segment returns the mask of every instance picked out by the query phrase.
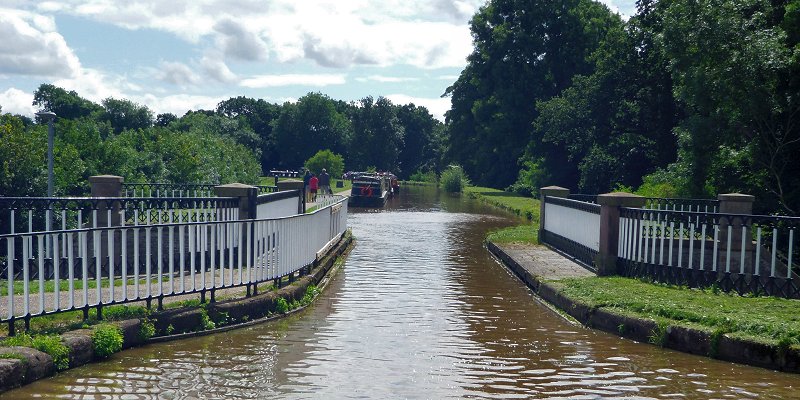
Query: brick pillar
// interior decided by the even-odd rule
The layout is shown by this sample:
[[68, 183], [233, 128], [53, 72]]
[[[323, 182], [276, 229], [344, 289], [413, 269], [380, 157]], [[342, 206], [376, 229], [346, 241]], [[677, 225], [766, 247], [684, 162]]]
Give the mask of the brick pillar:
[[645, 203], [645, 198], [634, 194], [618, 192], [602, 194], [597, 197], [597, 202], [601, 205], [600, 222], [599, 252], [595, 260], [595, 265], [597, 269], [597, 274], [603, 276], [617, 274], [617, 260], [618, 256], [620, 207], [639, 208], [643, 207]]
[[238, 183], [232, 183], [230, 184], [215, 186], [214, 189], [216, 196], [221, 197], [239, 197], [239, 219], [241, 220], [257, 218], [257, 205], [256, 201], [258, 194], [258, 187]]
[[545, 196], [555, 197], [566, 198], [570, 195], [570, 190], [566, 188], [555, 186], [549, 186], [547, 187], [540, 188], [540, 224], [538, 233], [538, 237], [541, 244], [544, 235], [545, 219], [546, 215], [545, 204]]
[[[92, 176], [88, 178], [91, 186], [91, 197], [122, 197], [122, 185], [124, 181], [124, 177], [109, 175], [100, 175], [98, 176]], [[101, 202], [98, 206], [98, 210], [97, 227], [120, 226], [120, 205], [117, 203], [109, 205], [107, 202]], [[108, 218], [108, 206], [112, 207], [110, 226]]]

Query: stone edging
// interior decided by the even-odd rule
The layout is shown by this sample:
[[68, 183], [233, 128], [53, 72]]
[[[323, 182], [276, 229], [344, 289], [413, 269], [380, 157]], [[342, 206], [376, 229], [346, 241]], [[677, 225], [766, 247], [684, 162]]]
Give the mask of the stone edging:
[[[247, 298], [223, 301], [210, 304], [204, 310], [199, 308], [170, 310], [153, 313], [149, 318], [155, 326], [157, 332], [165, 332], [168, 326], [172, 325], [175, 330], [190, 332], [144, 339], [140, 336], [142, 321], [138, 319], [110, 322], [121, 329], [123, 336], [123, 349], [135, 347], [140, 345], [181, 339], [217, 333], [270, 321], [301, 311], [304, 307], [297, 308], [285, 314], [274, 315], [277, 300], [282, 297], [289, 301], [302, 299], [308, 286], [312, 284], [324, 287], [329, 273], [334, 266], [338, 257], [349, 252], [355, 241], [348, 231], [328, 253], [314, 264], [311, 273], [298, 279], [290, 285], [277, 290], [259, 294]], [[0, 354], [12, 353], [21, 358], [0, 358], [0, 393], [52, 375], [56, 372], [52, 357], [44, 352], [28, 347], [0, 347]], [[92, 338], [93, 329], [80, 329], [61, 334], [62, 341], [69, 350], [69, 368], [74, 368], [98, 360], [94, 353]], [[224, 312], [235, 321], [246, 321], [209, 330], [192, 331], [201, 325], [201, 316], [204, 311], [213, 319]]]
[[[649, 343], [649, 339], [659, 328], [655, 321], [627, 316], [615, 313], [605, 308], [593, 308], [569, 298], [560, 293], [557, 288], [533, 275], [494, 243], [487, 241], [486, 244], [489, 251], [541, 298], [574, 318], [583, 325], [640, 342]], [[715, 358], [721, 360], [800, 374], [800, 351], [792, 349], [783, 354], [774, 346], [722, 335], [718, 339]], [[664, 347], [696, 355], [709, 356], [712, 351], [712, 332], [680, 326], [668, 326], [666, 332]]]

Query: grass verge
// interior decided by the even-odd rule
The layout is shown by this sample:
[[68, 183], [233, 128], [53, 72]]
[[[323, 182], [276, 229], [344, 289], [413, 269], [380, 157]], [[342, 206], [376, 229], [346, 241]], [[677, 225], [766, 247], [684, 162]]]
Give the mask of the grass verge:
[[538, 234], [537, 227], [531, 224], [525, 224], [501, 229], [490, 232], [486, 239], [496, 244], [538, 244]]
[[539, 220], [540, 206], [538, 200], [513, 193], [491, 188], [468, 186], [462, 191], [469, 196], [501, 209], [505, 210], [527, 219], [533, 223], [538, 228]]
[[711, 289], [701, 290], [677, 286], [656, 284], [622, 277], [592, 277], [567, 279], [550, 283], [560, 289], [565, 296], [596, 308], [607, 308], [617, 313], [658, 321], [660, 326], [678, 325], [707, 330], [717, 335], [725, 334], [785, 348], [800, 346], [800, 301], [773, 297], [743, 297]]
[[531, 244], [538, 244], [538, 234], [540, 207], [538, 200], [513, 193], [491, 188], [468, 186], [462, 191], [472, 198], [477, 199], [487, 204], [507, 211], [519, 216], [527, 219], [530, 223], [502, 229], [489, 233], [486, 239], [497, 244], [508, 244], [512, 243]]

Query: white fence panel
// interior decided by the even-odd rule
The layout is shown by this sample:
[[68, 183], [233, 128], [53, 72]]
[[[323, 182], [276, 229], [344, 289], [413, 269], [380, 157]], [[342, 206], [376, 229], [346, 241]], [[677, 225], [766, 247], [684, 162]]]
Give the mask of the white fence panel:
[[553, 233], [580, 244], [595, 251], [599, 251], [600, 223], [600, 215], [587, 211], [547, 202], [545, 205], [545, 224], [544, 229], [549, 232]]

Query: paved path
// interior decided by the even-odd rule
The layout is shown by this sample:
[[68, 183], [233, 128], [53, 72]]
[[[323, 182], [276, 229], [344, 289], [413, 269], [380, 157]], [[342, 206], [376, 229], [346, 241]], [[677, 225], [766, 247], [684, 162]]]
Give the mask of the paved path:
[[582, 277], [595, 276], [596, 274], [583, 267], [570, 259], [552, 250], [545, 246], [537, 245], [505, 244], [496, 245], [518, 264], [532, 275], [543, 280], [555, 280], [573, 277]]

